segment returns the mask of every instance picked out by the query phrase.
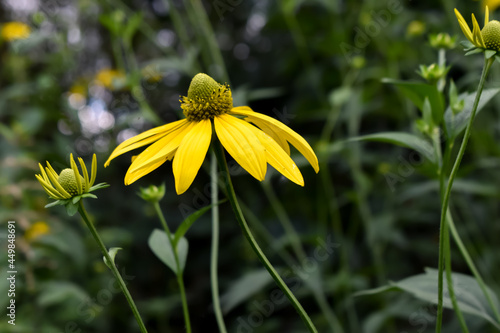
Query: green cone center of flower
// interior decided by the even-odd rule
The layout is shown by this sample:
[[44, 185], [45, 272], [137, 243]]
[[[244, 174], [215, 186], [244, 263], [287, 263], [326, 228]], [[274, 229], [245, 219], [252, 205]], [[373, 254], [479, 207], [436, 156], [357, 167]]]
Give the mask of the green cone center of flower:
[[489, 49], [493, 50], [500, 51], [500, 22], [496, 20], [492, 20], [485, 25], [481, 32], [486, 48]]
[[[58, 180], [59, 184], [72, 196], [75, 196], [79, 194], [77, 189], [77, 185], [75, 175], [73, 170], [69, 168], [66, 168], [59, 173]], [[85, 182], [84, 178], [80, 175], [80, 181], [82, 186], [82, 190], [85, 191]]]
[[199, 72], [191, 81], [188, 91], [188, 96], [181, 99], [181, 107], [186, 118], [190, 121], [199, 121], [205, 119], [211, 119], [215, 116], [228, 112], [233, 108], [233, 103], [231, 91], [227, 85], [220, 84], [208, 75]]

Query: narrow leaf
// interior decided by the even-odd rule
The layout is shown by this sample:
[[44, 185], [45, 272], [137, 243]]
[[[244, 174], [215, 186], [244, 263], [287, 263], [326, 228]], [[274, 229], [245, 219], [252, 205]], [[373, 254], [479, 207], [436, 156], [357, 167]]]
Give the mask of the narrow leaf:
[[434, 149], [430, 142], [415, 135], [407, 133], [401, 132], [383, 132], [374, 134], [357, 137], [349, 139], [348, 141], [377, 141], [391, 143], [400, 146], [413, 149], [420, 153], [433, 163], [435, 163]]
[[[113, 263], [114, 266], [115, 262], [115, 259], [116, 255], [119, 250], [121, 250], [123, 249], [118, 247], [114, 247], [109, 249], [108, 253]], [[106, 265], [111, 269], [110, 263], [108, 261], [105, 256], [103, 256], [103, 260]]]

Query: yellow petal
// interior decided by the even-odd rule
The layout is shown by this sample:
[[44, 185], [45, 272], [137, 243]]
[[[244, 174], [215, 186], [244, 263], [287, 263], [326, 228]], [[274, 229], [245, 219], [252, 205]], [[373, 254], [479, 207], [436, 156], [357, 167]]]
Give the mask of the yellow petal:
[[318, 160], [314, 152], [310, 146], [305, 139], [298, 134], [287, 126], [276, 120], [270, 117], [253, 111], [249, 108], [233, 108], [232, 113], [244, 116], [247, 116], [249, 121], [253, 122], [255, 120], [264, 122], [267, 126], [272, 127], [277, 134], [285, 139], [289, 142], [307, 159], [314, 169], [316, 173], [319, 172], [319, 167]]
[[71, 198], [71, 196], [59, 183], [57, 177], [57, 173], [55, 177], [53, 173], [52, 174], [52, 170], [55, 174], [55, 172], [49, 163], [47, 161], [48, 168], [45, 170], [48, 170], [47, 174], [51, 182], [57, 191], [63, 198], [67, 199]]
[[[169, 159], [168, 157], [164, 159], [156, 162], [144, 168], [142, 168], [134, 172], [130, 172], [130, 167], [126, 174], [124, 182], [125, 182], [125, 185], [129, 185], [136, 181], [137, 180], [153, 171], [159, 167]], [[173, 155], [175, 153], [172, 153], [172, 157]]]
[[42, 176], [44, 181], [47, 182], [49, 182], [50, 184], [50, 182], [49, 178], [48, 178], [46, 173], [42, 165], [40, 163], [38, 164], [41, 171], [41, 176]]
[[487, 5], [485, 8], [485, 21], [484, 25], [485, 27], [487, 23], [488, 25], [489, 19], [489, 9]]
[[248, 125], [252, 130], [264, 147], [266, 151], [266, 158], [268, 163], [287, 178], [300, 186], [304, 186], [304, 181], [299, 169], [294, 162], [290, 157], [280, 146], [276, 141], [264, 132], [260, 130], [252, 125]]
[[475, 44], [474, 42], [472, 33], [467, 23], [458, 10], [455, 7], [455, 14], [458, 20], [461, 29], [466, 37], [471, 43]]
[[35, 175], [35, 176], [42, 186], [47, 194], [51, 197], [55, 199], [66, 199], [60, 195], [57, 191], [50, 183], [45, 181], [40, 175]]
[[170, 132], [165, 136], [150, 146], [135, 158], [130, 168], [130, 172], [134, 172], [139, 169], [144, 168], [159, 161], [164, 159], [168, 155], [175, 151], [179, 146], [186, 134], [190, 132], [195, 124], [196, 123], [186, 121], [178, 128]]
[[86, 192], [88, 192], [90, 185], [89, 177], [87, 169], [83, 160], [81, 157], [78, 157], [78, 161], [79, 161], [84, 179], [84, 187]]
[[177, 121], [161, 126], [151, 129], [129, 139], [123, 142], [116, 147], [108, 159], [105, 163], [105, 167], [109, 166], [110, 161], [116, 157], [131, 150], [138, 148], [156, 141], [165, 135], [182, 125], [188, 120], [182, 119]]
[[[253, 119], [252, 123], [254, 124], [276, 141], [285, 152], [289, 155], [290, 155], [290, 148], [288, 142], [284, 138], [274, 131], [273, 127], [268, 126], [265, 122], [257, 120], [258, 119]], [[246, 117], [245, 120], [247, 119]]]
[[484, 48], [485, 48], [485, 45], [481, 34], [481, 30], [475, 17], [473, 13], [472, 15], [473, 29], [473, 37], [474, 41], [473, 43], [477, 46]]
[[97, 164], [96, 155], [94, 152], [92, 160], [91, 174], [91, 177], [89, 185], [89, 188], [92, 187], [95, 181], [97, 173]]
[[214, 121], [215, 129], [217, 136], [224, 147], [240, 166], [247, 171], [254, 177], [260, 181], [264, 180], [267, 169], [267, 163], [265, 153], [265, 149], [250, 127], [248, 126], [253, 126], [242, 120], [227, 114], [215, 116]]
[[77, 166], [75, 162], [72, 154], [70, 154], [70, 159], [71, 169], [73, 170], [76, 183], [77, 187], [77, 192], [79, 195], [83, 193], [82, 186], [82, 185], [79, 172]]
[[175, 185], [177, 194], [182, 194], [189, 188], [198, 172], [204, 160], [211, 141], [212, 133], [211, 122], [209, 118], [198, 122], [194, 122], [193, 128], [185, 135], [176, 152], [173, 162], [173, 170], [175, 181]]

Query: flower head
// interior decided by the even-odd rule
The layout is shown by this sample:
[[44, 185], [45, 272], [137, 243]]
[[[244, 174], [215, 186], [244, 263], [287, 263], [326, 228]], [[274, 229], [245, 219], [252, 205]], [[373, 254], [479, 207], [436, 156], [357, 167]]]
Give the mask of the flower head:
[[496, 20], [489, 21], [489, 10], [486, 6], [485, 13], [485, 23], [482, 31], [473, 13], [472, 16], [473, 30], [471, 31], [467, 23], [457, 9], [455, 9], [455, 13], [462, 31], [471, 44], [467, 51], [474, 51], [471, 53], [475, 53], [483, 51], [494, 51], [493, 54], [498, 51], [500, 51], [500, 22]]
[[29, 26], [21, 22], [10, 22], [3, 24], [0, 35], [4, 40], [11, 41], [21, 39], [25, 39], [29, 37], [31, 30]]
[[[90, 178], [86, 167], [82, 158], [77, 158], [81, 167], [83, 176], [81, 175], [71, 153], [70, 158], [71, 168], [63, 169], [58, 175], [49, 162], [46, 162], [47, 167], [43, 168], [39, 163], [41, 174], [36, 174], [35, 176], [42, 186], [49, 197], [56, 200], [56, 201], [47, 205], [46, 208], [60, 204], [67, 206], [68, 212], [73, 209], [80, 199], [85, 197], [98, 198], [89, 192], [109, 186], [103, 183], [93, 186], [96, 178], [97, 163], [95, 153], [93, 156], [92, 163], [91, 176]], [[68, 205], [73, 206], [68, 209]]]
[[305, 157], [317, 172], [319, 171], [318, 160], [309, 144], [298, 134], [282, 123], [268, 116], [255, 112], [247, 106], [233, 107], [233, 102], [229, 86], [220, 84], [207, 75], [199, 73], [194, 77], [188, 90], [188, 96], [181, 99], [181, 107], [186, 118], [154, 128], [127, 140], [119, 145], [112, 153], [104, 165], [109, 166], [110, 161], [121, 154], [146, 145], [151, 145], [134, 159], [125, 176], [125, 184], [128, 185], [154, 170], [168, 160], [173, 160], [173, 170], [177, 194], [181, 194], [189, 188], [202, 165], [211, 142], [213, 129], [223, 146], [239, 165], [257, 179], [261, 181], [265, 178], [268, 163], [290, 180], [302, 186], [304, 182], [299, 169], [290, 157], [289, 143], [296, 147]]

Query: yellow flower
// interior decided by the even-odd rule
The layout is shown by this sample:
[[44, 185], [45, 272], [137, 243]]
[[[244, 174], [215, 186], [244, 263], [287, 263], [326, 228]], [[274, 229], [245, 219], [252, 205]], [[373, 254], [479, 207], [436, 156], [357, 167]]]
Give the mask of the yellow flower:
[[47, 167], [43, 168], [41, 164], [39, 163], [41, 174], [36, 174], [35, 176], [38, 180], [48, 195], [52, 198], [58, 200], [65, 200], [77, 196], [83, 195], [94, 190], [92, 187], [95, 181], [97, 168], [96, 155], [93, 155], [91, 177], [90, 179], [85, 165], [82, 158], [78, 158], [82, 170], [83, 178], [80, 174], [72, 154], [70, 155], [71, 169], [67, 168], [61, 171], [59, 175], [55, 171], [51, 165], [47, 162]]
[[125, 73], [119, 70], [109, 69], [103, 69], [96, 74], [95, 80], [101, 85], [111, 90], [116, 89], [120, 89], [125, 85], [126, 77]]
[[208, 75], [200, 73], [195, 76], [191, 82], [187, 97], [182, 97], [181, 107], [186, 118], [178, 121], [154, 128], [127, 140], [119, 145], [111, 154], [104, 166], [108, 166], [111, 160], [124, 153], [146, 145], [151, 145], [134, 159], [125, 176], [125, 184], [128, 185], [156, 169], [166, 161], [173, 159], [173, 169], [176, 191], [180, 195], [189, 188], [202, 165], [211, 142], [213, 129], [222, 145], [239, 165], [261, 182], [265, 177], [268, 163], [290, 180], [302, 186], [304, 185], [303, 178], [297, 166], [290, 157], [289, 143], [296, 147], [305, 157], [317, 173], [319, 169], [317, 157], [308, 143], [298, 134], [282, 123], [268, 116], [255, 112], [246, 106], [234, 107], [231, 92], [228, 86], [219, 84]]
[[28, 38], [30, 34], [31, 30], [29, 26], [21, 22], [8, 22], [3, 25], [1, 31], [1, 37], [6, 40], [9, 41]]
[[473, 13], [472, 18], [473, 28], [472, 32], [464, 19], [457, 9], [455, 9], [455, 13], [461, 28], [464, 34], [467, 38], [475, 47], [487, 50], [500, 51], [500, 22], [496, 20], [489, 21], [489, 10], [486, 6], [485, 13], [485, 24], [482, 30], [479, 27], [479, 25]]
[[500, 8], [500, 0], [483, 0], [482, 5], [483, 9], [485, 6], [491, 8], [492, 11], [495, 11], [499, 6]]
[[46, 234], [50, 233], [50, 227], [47, 223], [42, 221], [38, 221], [31, 225], [26, 231], [24, 236], [27, 241], [30, 242]]
[[426, 27], [424, 22], [416, 20], [413, 21], [408, 24], [406, 34], [408, 36], [414, 37], [422, 35], [425, 31]]

